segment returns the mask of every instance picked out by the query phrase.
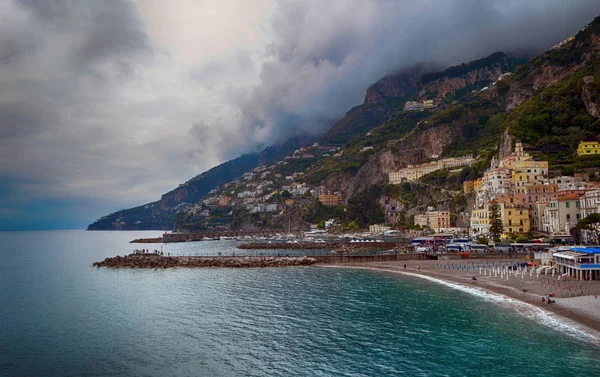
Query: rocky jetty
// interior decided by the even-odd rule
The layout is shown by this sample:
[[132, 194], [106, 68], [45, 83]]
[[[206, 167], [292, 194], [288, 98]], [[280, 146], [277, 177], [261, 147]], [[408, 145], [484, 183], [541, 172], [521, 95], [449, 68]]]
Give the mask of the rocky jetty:
[[132, 254], [125, 256], [118, 256], [111, 258], [107, 258], [103, 261], [93, 263], [93, 267], [129, 268], [147, 268], [152, 269], [177, 267], [192, 268], [220, 267], [227, 268], [247, 268], [272, 267], [305, 266], [314, 264], [318, 261], [314, 258], [304, 256], [300, 257], [230, 257], [174, 256], [142, 255]]

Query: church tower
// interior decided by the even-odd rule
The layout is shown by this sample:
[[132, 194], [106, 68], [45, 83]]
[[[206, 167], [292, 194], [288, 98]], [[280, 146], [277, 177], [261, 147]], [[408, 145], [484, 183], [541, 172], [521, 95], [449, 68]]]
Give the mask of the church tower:
[[525, 157], [522, 144], [520, 140], [516, 140], [515, 147], [515, 153], [517, 157]]

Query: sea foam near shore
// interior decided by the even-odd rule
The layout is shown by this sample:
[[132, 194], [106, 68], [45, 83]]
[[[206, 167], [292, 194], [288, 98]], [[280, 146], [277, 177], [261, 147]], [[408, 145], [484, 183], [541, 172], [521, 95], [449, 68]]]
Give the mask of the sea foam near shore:
[[419, 278], [470, 294], [500, 306], [513, 310], [527, 318], [588, 343], [600, 346], [600, 334], [593, 334], [595, 331], [579, 323], [547, 311], [526, 302], [497, 293], [488, 291], [480, 288], [469, 287], [459, 283], [452, 282], [422, 274], [371, 267], [353, 266], [322, 266], [332, 268], [348, 268], [387, 272]]

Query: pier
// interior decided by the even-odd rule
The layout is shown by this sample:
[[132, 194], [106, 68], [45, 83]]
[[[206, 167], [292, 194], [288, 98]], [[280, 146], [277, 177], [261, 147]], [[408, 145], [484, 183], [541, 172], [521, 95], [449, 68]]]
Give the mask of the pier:
[[243, 231], [239, 230], [218, 230], [204, 231], [189, 233], [164, 233], [161, 237], [151, 238], [141, 238], [130, 241], [130, 243], [166, 243], [187, 242], [202, 241], [206, 239], [212, 239], [217, 240], [221, 237], [243, 237], [247, 236], [258, 237], [264, 237], [283, 232], [281, 229], [258, 229], [254, 230], [247, 230]]

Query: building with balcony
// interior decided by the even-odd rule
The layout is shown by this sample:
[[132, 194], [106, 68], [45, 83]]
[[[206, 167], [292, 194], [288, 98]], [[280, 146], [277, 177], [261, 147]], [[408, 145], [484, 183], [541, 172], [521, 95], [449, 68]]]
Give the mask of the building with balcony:
[[571, 193], [567, 194], [561, 195], [556, 199], [551, 201], [545, 211], [546, 212], [547, 230], [551, 233], [562, 233], [569, 234], [570, 229], [574, 227], [581, 217], [580, 208], [580, 195], [575, 193]]
[[369, 232], [373, 234], [382, 234], [385, 232], [390, 230], [391, 228], [388, 226], [380, 225], [376, 224], [374, 225], [370, 225], [369, 228]]
[[443, 229], [450, 228], [450, 215], [449, 211], [434, 211], [429, 208], [427, 213], [414, 216], [415, 225], [419, 225], [424, 228], [427, 227], [432, 229], [437, 232], [439, 232]]
[[584, 155], [593, 155], [600, 154], [600, 143], [596, 141], [581, 141], [578, 146], [577, 153], [579, 156]]
[[558, 252], [553, 255], [557, 271], [561, 274], [567, 274], [572, 278], [579, 280], [598, 280], [600, 277], [600, 248], [584, 248], [572, 247], [570, 251]]
[[341, 195], [337, 194], [323, 194], [319, 195], [319, 200], [323, 205], [328, 206], [336, 206], [340, 203], [341, 197]]

